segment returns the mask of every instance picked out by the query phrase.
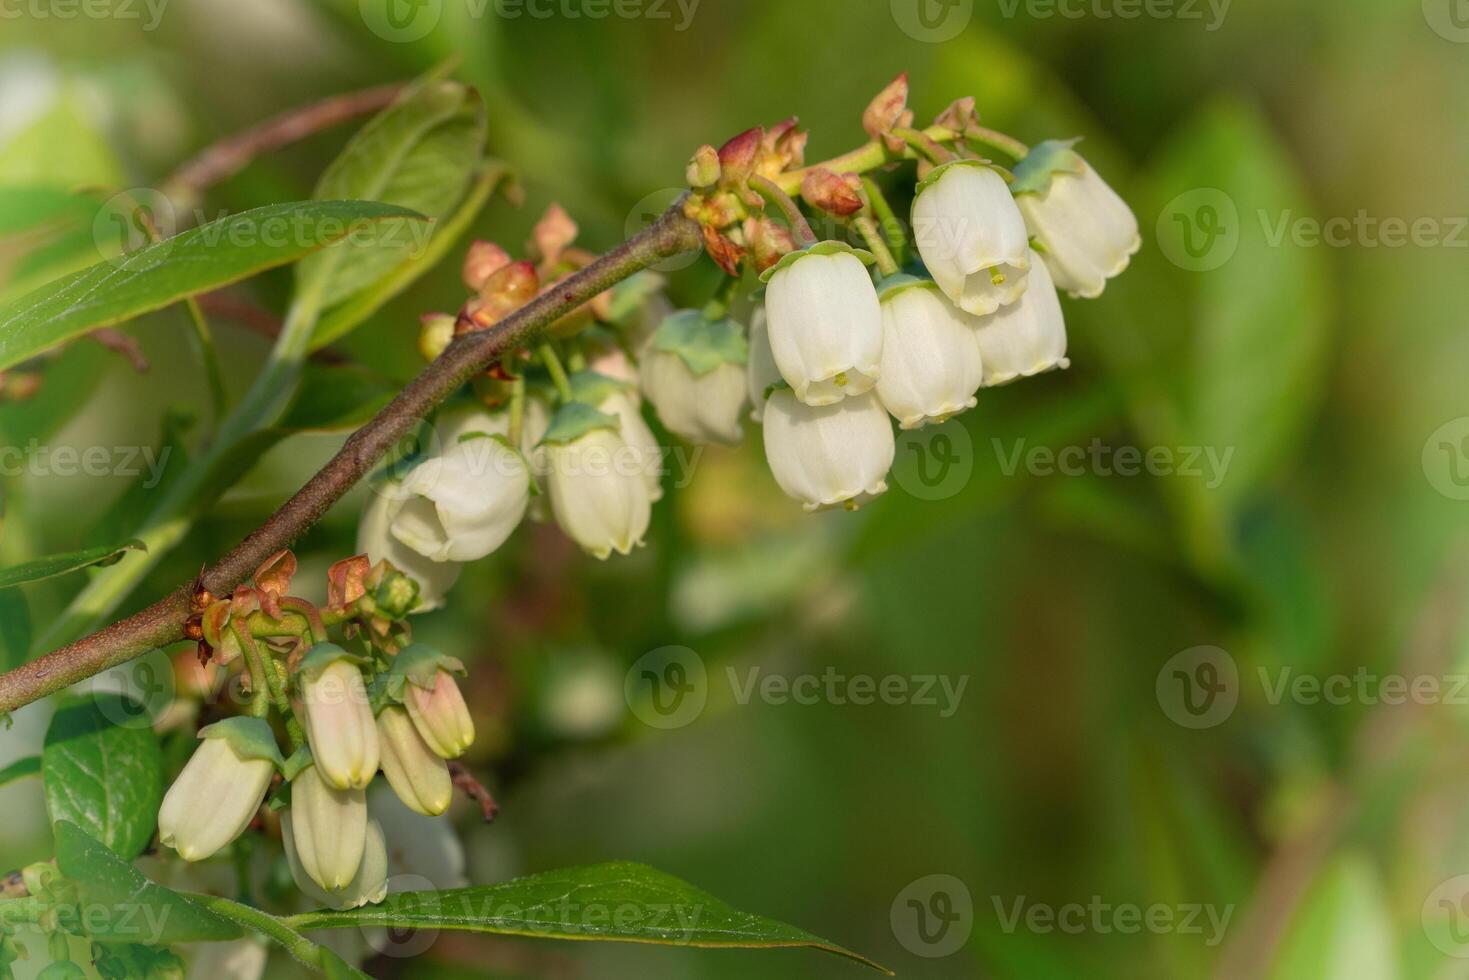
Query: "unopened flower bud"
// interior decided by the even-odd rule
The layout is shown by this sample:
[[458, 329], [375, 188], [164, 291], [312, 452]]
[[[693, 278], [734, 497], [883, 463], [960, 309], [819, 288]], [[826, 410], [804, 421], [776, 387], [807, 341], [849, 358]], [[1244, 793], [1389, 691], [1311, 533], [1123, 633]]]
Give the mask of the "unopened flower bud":
[[461, 692], [452, 675], [447, 670], [437, 669], [425, 687], [411, 678], [404, 688], [404, 702], [412, 722], [425, 743], [435, 754], [444, 759], [459, 758], [472, 744], [475, 737], [474, 724]]
[[453, 340], [455, 333], [456, 318], [448, 314], [427, 314], [421, 318], [421, 326], [418, 344], [419, 351], [424, 360], [431, 362], [437, 359]]
[[888, 414], [873, 393], [846, 399], [833, 405], [813, 407], [799, 401], [789, 389], [777, 389], [766, 402], [764, 420], [766, 459], [778, 484], [790, 496], [802, 502], [808, 512], [841, 505], [851, 509], [887, 489], [886, 478], [895, 457], [895, 442]]
[[319, 887], [329, 892], [345, 889], [352, 883], [361, 867], [366, 846], [368, 817], [365, 793], [362, 789], [339, 790], [328, 785], [321, 777], [317, 765], [310, 765], [298, 774], [291, 784], [291, 801], [289, 813], [292, 833], [291, 846], [303, 871]]
[[198, 735], [203, 740], [165, 796], [157, 819], [161, 843], [175, 848], [181, 857], [191, 862], [207, 859], [241, 835], [261, 805], [280, 757], [268, 725], [262, 719], [236, 718], [202, 729]]
[[417, 812], [429, 816], [443, 814], [451, 802], [453, 789], [452, 781], [445, 759], [429, 747], [405, 709], [390, 705], [380, 713], [377, 720], [383, 771], [389, 784], [402, 802]]
[[895, 276], [881, 287], [884, 334], [881, 375], [876, 388], [879, 399], [905, 430], [941, 422], [977, 404], [976, 393], [984, 377], [975, 328], [980, 321], [955, 307], [932, 281]]
[[915, 241], [927, 269], [952, 302], [968, 313], [982, 316], [1018, 300], [1025, 290], [1030, 261], [1025, 224], [1003, 176], [989, 166], [974, 160], [962, 160], [938, 166], [920, 184], [912, 210]]
[[313, 901], [337, 910], [346, 910], [380, 902], [386, 897], [388, 861], [385, 837], [382, 828], [376, 820], [368, 819], [366, 826], [363, 854], [356, 873], [347, 885], [339, 889], [324, 889], [306, 872], [301, 858], [293, 815], [289, 810], [281, 816], [281, 827], [289, 870], [298, 888]]
[[307, 736], [321, 779], [337, 789], [364, 788], [371, 782], [379, 766], [379, 749], [376, 727], [362, 674], [345, 650], [333, 644], [322, 643], [315, 646], [303, 660], [300, 671], [302, 700], [305, 708]]
[[477, 240], [471, 246], [467, 252], [462, 268], [462, 276], [464, 283], [470, 290], [478, 292], [492, 275], [510, 263], [511, 259], [505, 249], [493, 242]]
[[704, 145], [699, 148], [687, 166], [686, 177], [688, 184], [692, 189], [702, 191], [716, 186], [719, 182], [721, 174], [721, 167], [718, 150], [709, 145]]
[[829, 241], [787, 256], [770, 273], [766, 301], [769, 337], [776, 364], [799, 400], [811, 406], [829, 405], [871, 391], [880, 371], [882, 336], [881, 313], [871, 278], [861, 258], [849, 246]]

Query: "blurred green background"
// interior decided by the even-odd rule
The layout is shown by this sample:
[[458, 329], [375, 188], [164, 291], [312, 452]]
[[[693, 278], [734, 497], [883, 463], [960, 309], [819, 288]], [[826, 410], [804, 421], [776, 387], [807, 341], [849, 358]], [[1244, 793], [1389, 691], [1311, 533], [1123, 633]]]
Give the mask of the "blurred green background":
[[[496, 556], [467, 570], [448, 609], [419, 620], [417, 633], [470, 662], [481, 733], [472, 761], [505, 806], [494, 826], [457, 813], [475, 883], [569, 864], [631, 858], [682, 876], [737, 906], [798, 924], [917, 978], [1469, 977], [1463, 874], [1469, 872], [1466, 641], [1469, 332], [1463, 330], [1469, 207], [1469, 36], [1463, 0], [1132, 4], [1129, 0], [711, 0], [641, 4], [428, 2], [402, 42], [390, 39], [379, 0], [169, 0], [158, 16], [60, 19], [56, 3], [0, 5], [0, 184], [116, 188], [157, 186], [182, 160], [220, 137], [310, 99], [414, 76], [451, 55], [489, 104], [492, 150], [519, 171], [527, 202], [487, 208], [474, 232], [517, 249], [548, 202], [561, 202], [582, 225], [582, 246], [608, 248], [668, 200], [694, 147], [795, 113], [811, 131], [811, 162], [857, 145], [865, 102], [900, 71], [910, 71], [920, 121], [973, 94], [986, 122], [1030, 142], [1072, 135], [1138, 214], [1144, 249], [1097, 302], [1066, 301], [1073, 368], [991, 392], [958, 424], [901, 447], [892, 491], [859, 514], [807, 517], [773, 485], [755, 431], [740, 450], [710, 450], [657, 508], [647, 548], [604, 565], [578, 555], [553, 528], [527, 526]], [[155, 445], [165, 413], [207, 401], [175, 309], [130, 324], [153, 366], [144, 376], [96, 345], [74, 344], [49, 364], [38, 396], [0, 407], [5, 444]], [[374, 960], [375, 976], [858, 977], [861, 967], [808, 952], [732, 952], [445, 938], [415, 961]], [[134, 607], [163, 594], [232, 545], [306, 478], [341, 440], [304, 436], [268, 454], [131, 598]], [[8, 473], [0, 564], [91, 543], [123, 481]], [[925, 678], [966, 685], [955, 711], [924, 704], [777, 703], [738, 695], [750, 673]], [[456, 257], [336, 347], [401, 381], [417, 372], [417, 315], [462, 301]], [[207, 195], [207, 213], [304, 198], [351, 125], [263, 158]], [[686, 646], [706, 669], [707, 706], [690, 725], [660, 730], [623, 681], [646, 654]], [[38, 786], [0, 789], [0, 865], [9, 868], [49, 853]], [[360, 491], [300, 543], [304, 581], [351, 551]], [[1126, 476], [1089, 461], [1071, 475], [1046, 466], [1044, 451], [1096, 446], [1157, 451], [1161, 473]], [[36, 243], [0, 240], [0, 298], [63, 270], [36, 258]], [[267, 342], [221, 317], [215, 325], [238, 391]], [[49, 707], [33, 705], [0, 740], [0, 763], [35, 750]], [[1181, 701], [1207, 662], [1223, 679], [1218, 710], [1195, 717]], [[75, 576], [28, 589], [38, 623], [60, 611], [79, 584]], [[669, 275], [674, 297], [699, 303], [715, 277], [706, 259]], [[279, 314], [291, 280], [279, 270], [235, 291]], [[947, 944], [926, 942], [912, 900], [931, 914], [956, 908]], [[1386, 678], [1437, 680], [1439, 693], [1393, 699]], [[957, 463], [940, 487], [919, 471], [949, 447]], [[1394, 222], [1423, 231], [1401, 242]]]

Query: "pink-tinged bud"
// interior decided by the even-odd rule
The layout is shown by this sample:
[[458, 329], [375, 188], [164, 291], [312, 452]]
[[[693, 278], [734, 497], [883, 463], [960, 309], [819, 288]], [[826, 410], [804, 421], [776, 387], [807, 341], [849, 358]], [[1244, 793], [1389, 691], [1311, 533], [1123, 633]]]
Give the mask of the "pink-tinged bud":
[[372, 780], [379, 766], [379, 748], [376, 726], [362, 674], [345, 650], [332, 644], [322, 643], [313, 648], [302, 662], [300, 691], [305, 710], [308, 741], [322, 779], [337, 789], [365, 788]]
[[291, 801], [289, 813], [291, 832], [290, 847], [305, 874], [319, 887], [329, 892], [346, 889], [355, 879], [362, 865], [367, 841], [368, 814], [365, 793], [362, 789], [339, 790], [328, 785], [321, 777], [318, 766], [312, 764], [295, 776], [291, 784]]
[[419, 352], [426, 362], [433, 362], [449, 346], [455, 335], [456, 317], [440, 313], [422, 315], [418, 346]]
[[466, 333], [488, 328], [535, 298], [540, 289], [540, 280], [534, 265], [529, 260], [509, 264], [492, 275], [482, 286], [478, 299], [468, 318], [461, 318], [456, 325], [456, 333]]
[[463, 282], [472, 291], [480, 290], [489, 277], [510, 263], [511, 259], [505, 249], [493, 242], [477, 240], [469, 248], [462, 267]]
[[861, 210], [865, 204], [853, 184], [860, 186], [860, 181], [855, 178], [850, 180], [829, 170], [819, 167], [810, 171], [803, 180], [800, 194], [812, 206], [838, 217], [847, 217]]
[[534, 227], [529, 245], [532, 252], [543, 264], [554, 265], [559, 261], [562, 252], [575, 241], [579, 233], [578, 225], [560, 205], [553, 203]]
[[328, 585], [329, 607], [334, 610], [343, 610], [366, 594], [366, 581], [371, 571], [371, 563], [366, 555], [357, 555], [332, 564], [328, 572]]
[[[755, 262], [757, 272], [761, 273], [775, 266], [787, 254], [795, 250], [795, 241], [789, 229], [767, 218], [762, 217], [746, 219], [743, 227], [745, 238]], [[763, 404], [763, 388], [761, 401]]]
[[336, 910], [346, 910], [380, 902], [386, 897], [388, 863], [385, 836], [378, 821], [369, 819], [366, 828], [364, 850], [357, 872], [344, 888], [330, 890], [322, 889], [304, 869], [297, 844], [295, 822], [290, 811], [282, 814], [281, 826], [289, 870], [297, 886], [309, 899]]
[[976, 108], [976, 99], [972, 96], [967, 96], [956, 100], [935, 119], [935, 125], [944, 127], [958, 133], [962, 133], [970, 127], [978, 124], [979, 118]]
[[161, 843], [174, 848], [184, 860], [194, 862], [208, 858], [239, 837], [259, 810], [280, 758], [268, 725], [260, 719], [237, 718], [208, 727], [199, 733], [203, 741], [164, 798], [158, 819]]
[[466, 704], [455, 680], [447, 671], [440, 669], [433, 674], [431, 686], [424, 687], [410, 680], [404, 687], [404, 702], [413, 723], [429, 748], [443, 759], [451, 759], [461, 757], [475, 739], [474, 725]]
[[453, 786], [447, 763], [425, 741], [405, 709], [389, 705], [377, 718], [383, 770], [388, 782], [400, 800], [411, 809], [427, 816], [436, 816], [446, 811], [452, 799]]
[[706, 190], [717, 185], [721, 177], [722, 171], [718, 150], [707, 144], [700, 147], [695, 153], [686, 168], [686, 181], [693, 190]]
[[756, 162], [765, 135], [762, 127], [755, 127], [731, 139], [718, 150], [718, 155], [721, 166], [721, 183], [727, 187], [736, 187], [742, 185], [754, 172]]
[[706, 250], [713, 261], [730, 276], [739, 277], [741, 273], [740, 265], [747, 252], [731, 239], [710, 226], [705, 225], [702, 229]]
[[876, 96], [865, 111], [863, 117], [863, 129], [874, 139], [882, 139], [893, 153], [900, 151], [905, 144], [901, 139], [890, 135], [893, 129], [910, 127], [915, 114], [906, 108], [909, 88], [907, 72], [899, 76]]
[[757, 171], [773, 179], [784, 171], [801, 168], [804, 164], [805, 148], [810, 134], [798, 128], [798, 118], [791, 117], [770, 128], [764, 135]]

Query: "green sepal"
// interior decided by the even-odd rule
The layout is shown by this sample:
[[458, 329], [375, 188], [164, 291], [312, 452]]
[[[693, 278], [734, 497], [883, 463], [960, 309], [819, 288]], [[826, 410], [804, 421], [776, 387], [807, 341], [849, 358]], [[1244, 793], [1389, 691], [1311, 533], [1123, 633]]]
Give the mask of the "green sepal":
[[385, 691], [393, 702], [399, 703], [403, 701], [406, 683], [412, 683], [423, 690], [431, 690], [435, 685], [438, 672], [442, 670], [458, 676], [467, 676], [467, 671], [462, 661], [425, 644], [416, 643], [410, 645], [396, 656], [386, 676]]
[[596, 407], [611, 396], [633, 390], [634, 385], [593, 371], [586, 370], [575, 373], [569, 379], [573, 397], [577, 401]]
[[903, 273], [896, 273], [878, 282], [876, 288], [880, 303], [904, 291], [914, 288], [929, 288], [941, 291], [937, 283], [932, 279]]
[[273, 814], [290, 808], [292, 797], [292, 784], [289, 780], [278, 785], [273, 793], [267, 805], [267, 809]]
[[727, 317], [712, 322], [698, 310], [681, 310], [664, 318], [654, 334], [653, 348], [661, 352], [676, 354], [694, 375], [700, 376], [710, 373], [725, 363], [742, 366], [748, 363], [749, 349], [742, 327], [736, 322]]
[[791, 385], [783, 379], [771, 383], [766, 388], [763, 395], [763, 400], [768, 401], [773, 393], [780, 390], [792, 390]]
[[620, 432], [620, 421], [618, 417], [606, 414], [581, 401], [571, 401], [559, 407], [539, 445], [570, 444], [595, 429], [604, 429]]
[[1014, 195], [1026, 193], [1043, 193], [1047, 191], [1055, 174], [1060, 173], [1082, 174], [1086, 164], [1072, 148], [1079, 141], [1080, 137], [1066, 140], [1049, 140], [1036, 145], [1025, 158], [1016, 165], [1011, 190]]
[[294, 752], [284, 763], [282, 767], [282, 774], [287, 782], [294, 780], [300, 773], [314, 764], [314, 758], [308, 745], [303, 745]]
[[931, 171], [915, 186], [915, 197], [933, 185], [952, 168], [969, 166], [987, 169], [998, 173], [1003, 177], [1010, 177], [1010, 172], [985, 160], [969, 159], [959, 159], [942, 164], [936, 167]]
[[759, 276], [760, 282], [767, 283], [779, 272], [803, 258], [814, 255], [829, 255], [845, 253], [854, 255], [866, 265], [873, 265], [877, 261], [871, 252], [856, 248], [844, 242], [830, 240], [817, 243], [804, 249], [800, 249], [787, 253], [774, 265]]
[[224, 739], [242, 759], [262, 759], [272, 762], [278, 770], [284, 770], [285, 764], [270, 726], [264, 719], [240, 716], [222, 720], [199, 730], [198, 735], [200, 739]]
[[358, 666], [363, 666], [371, 663], [367, 658], [351, 653], [335, 643], [323, 642], [314, 645], [307, 653], [301, 662], [297, 671], [298, 683], [302, 680], [313, 680], [331, 664], [340, 660], [346, 660]]
[[611, 290], [607, 321], [623, 328], [630, 326], [647, 301], [663, 290], [665, 283], [663, 277], [651, 271], [643, 270], [617, 284]]

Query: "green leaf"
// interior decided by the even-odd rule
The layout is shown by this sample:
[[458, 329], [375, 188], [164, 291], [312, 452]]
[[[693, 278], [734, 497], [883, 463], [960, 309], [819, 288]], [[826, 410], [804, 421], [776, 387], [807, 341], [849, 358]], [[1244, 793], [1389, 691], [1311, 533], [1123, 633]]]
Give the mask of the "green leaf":
[[136, 944], [101, 945], [94, 946], [95, 966], [99, 975], [105, 980], [182, 980], [185, 974], [183, 964], [179, 957], [169, 949], [156, 949]]
[[80, 195], [58, 187], [57, 186], [0, 187], [0, 236], [12, 235], [54, 222], [92, 220], [98, 203], [85, 195]]
[[180, 895], [153, 882], [73, 822], [63, 820], [55, 824], [56, 860], [61, 873], [77, 886], [80, 915], [76, 923], [85, 934], [98, 941], [163, 946], [184, 942], [228, 941], [242, 936], [240, 928]]
[[163, 793], [161, 747], [140, 704], [115, 694], [97, 693], [88, 699], [64, 705], [53, 717], [47, 732], [42, 755], [42, 772], [51, 822], [70, 821], [130, 860], [141, 852], [152, 838]]
[[31, 776], [41, 774], [41, 757], [31, 756], [16, 761], [0, 770], [0, 786]]
[[741, 326], [729, 317], [712, 322], [695, 310], [682, 310], [665, 317], [655, 332], [653, 344], [657, 350], [678, 355], [693, 374], [700, 376], [710, 373], [723, 364], [745, 365], [748, 360], [748, 346]]
[[[480, 166], [487, 130], [487, 116], [476, 92], [463, 84], [432, 78], [420, 82], [364, 126], [322, 176], [313, 195], [317, 200], [346, 199], [378, 201], [397, 205], [437, 220], [449, 216], [463, 199]], [[345, 242], [303, 262], [298, 270], [298, 289], [303, 293], [317, 293], [322, 309], [328, 309], [367, 289], [428, 248], [431, 229], [394, 221], [380, 225], [371, 239]]]
[[1292, 916], [1269, 977], [1273, 980], [1333, 980], [1340, 977], [1371, 977], [1375, 980], [1394, 980], [1399, 974], [1395, 957], [1392, 915], [1373, 869], [1363, 855], [1347, 853], [1325, 868]]
[[1010, 188], [1012, 195], [1027, 193], [1043, 193], [1048, 190], [1055, 174], [1060, 173], [1082, 174], [1085, 165], [1080, 157], [1072, 148], [1080, 138], [1063, 140], [1048, 140], [1034, 146], [1028, 155], [1016, 165]]
[[366, 368], [354, 365], [324, 365], [308, 362], [298, 393], [280, 423], [280, 428], [289, 432], [332, 432], [356, 429], [369, 420], [397, 394], [398, 388], [392, 381]]
[[28, 661], [32, 632], [28, 601], [21, 590], [0, 590], [0, 670], [9, 670]]
[[541, 441], [541, 445], [569, 444], [596, 429], [602, 428], [620, 431], [620, 421], [617, 417], [605, 414], [589, 405], [579, 401], [570, 401], [558, 409]]
[[360, 231], [370, 223], [386, 219], [422, 218], [403, 208], [365, 201], [316, 201], [273, 205], [229, 216], [143, 248], [115, 261], [105, 261], [47, 284], [0, 308], [0, 370], [5, 370], [81, 333], [151, 312], [198, 293], [224, 286], [269, 268], [284, 265]]
[[145, 545], [139, 540], [130, 540], [119, 545], [99, 546], [37, 559], [0, 571], [0, 590], [64, 575], [87, 567], [112, 564], [120, 560], [130, 551], [146, 551]]
[[339, 912], [315, 911], [286, 920], [292, 928], [304, 930], [364, 927], [419, 928], [560, 939], [630, 942], [690, 947], [763, 949], [801, 947], [835, 953], [887, 973], [884, 968], [858, 954], [789, 925], [739, 911], [683, 881], [643, 865], [622, 862], [543, 873], [495, 885], [455, 890], [405, 893], [390, 896], [383, 904]]

